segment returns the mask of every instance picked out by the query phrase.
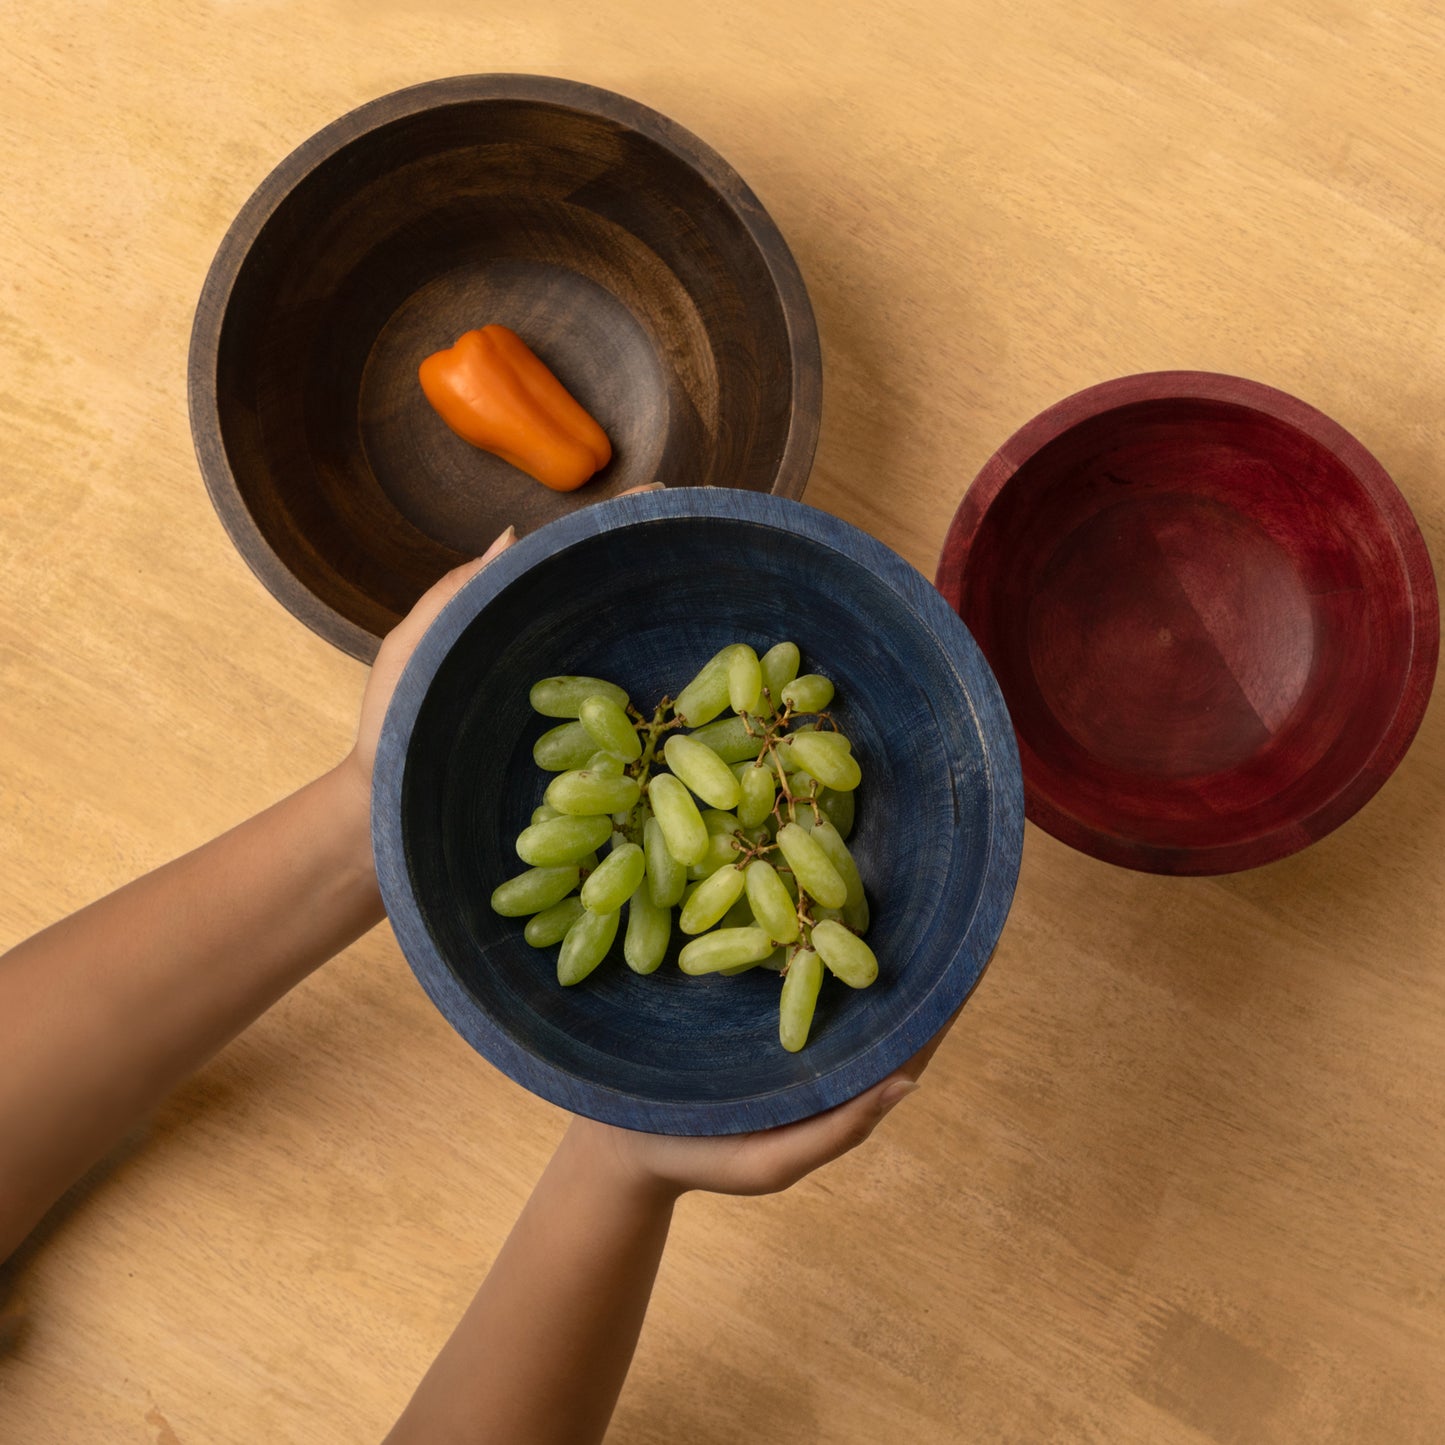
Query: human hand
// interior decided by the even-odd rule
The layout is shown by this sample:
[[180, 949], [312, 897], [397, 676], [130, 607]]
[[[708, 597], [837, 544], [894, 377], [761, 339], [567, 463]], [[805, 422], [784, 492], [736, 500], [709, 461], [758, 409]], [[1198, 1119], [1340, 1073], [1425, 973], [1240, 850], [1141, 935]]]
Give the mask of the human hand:
[[377, 745], [388, 705], [405, 666], [416, 646], [431, 624], [456, 593], [487, 564], [516, 541], [516, 530], [510, 526], [487, 549], [482, 556], [450, 570], [422, 595], [407, 615], [384, 639], [374, 661], [362, 700], [357, 738], [346, 763], [359, 772], [369, 793]]
[[[404, 668], [421, 637], [454, 595], [482, 568], [518, 540], [514, 527], [509, 526], [487, 549], [480, 558], [464, 563], [448, 572], [424, 593], [404, 619], [385, 637], [375, 659], [362, 700], [357, 738], [347, 762], [359, 775], [369, 793], [377, 745], [387, 708]], [[648, 483], [617, 494], [623, 496], [663, 489], [663, 483]]]
[[809, 1173], [863, 1143], [889, 1111], [917, 1088], [919, 1077], [958, 1016], [956, 1011], [936, 1036], [904, 1065], [858, 1097], [795, 1124], [745, 1134], [708, 1137], [658, 1135], [628, 1130], [577, 1117], [569, 1128], [567, 1140], [590, 1155], [594, 1168], [611, 1174], [624, 1184], [672, 1198], [694, 1189], [732, 1195], [758, 1195], [782, 1191]]

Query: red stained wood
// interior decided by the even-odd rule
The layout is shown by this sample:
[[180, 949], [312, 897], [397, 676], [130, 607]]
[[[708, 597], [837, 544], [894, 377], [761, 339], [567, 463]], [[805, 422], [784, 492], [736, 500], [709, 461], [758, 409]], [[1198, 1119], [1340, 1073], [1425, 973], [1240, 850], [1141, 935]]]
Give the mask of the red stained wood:
[[1261, 865], [1304, 847], [1343, 822], [1370, 798], [1398, 764], [1420, 724], [1434, 679], [1438, 650], [1438, 601], [1430, 559], [1407, 504], [1379, 463], [1340, 426], [1296, 398], [1250, 380], [1195, 371], [1123, 377], [1070, 396], [1026, 424], [985, 465], [953, 518], [936, 583], [978, 640], [1000, 682], [1019, 736], [1029, 818], [1062, 840], [1106, 861], [1165, 874], [1219, 873]]

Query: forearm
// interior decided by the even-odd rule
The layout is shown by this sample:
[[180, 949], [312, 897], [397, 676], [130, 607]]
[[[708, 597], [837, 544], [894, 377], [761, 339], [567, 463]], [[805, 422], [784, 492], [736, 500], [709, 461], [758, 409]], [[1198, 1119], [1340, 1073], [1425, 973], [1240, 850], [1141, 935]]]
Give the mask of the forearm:
[[574, 1123], [549, 1164], [476, 1297], [389, 1436], [387, 1445], [475, 1445], [481, 1442], [524, 1442], [528, 1445], [577, 1445], [602, 1440], [632, 1359], [668, 1233], [677, 1191], [628, 1177], [599, 1152], [599, 1136]]
[[364, 781], [344, 765], [222, 836], [48, 928], [0, 957], [0, 1260], [10, 1252], [54, 1199], [139, 1117], [314, 968], [379, 921], [383, 915], [369, 854]]

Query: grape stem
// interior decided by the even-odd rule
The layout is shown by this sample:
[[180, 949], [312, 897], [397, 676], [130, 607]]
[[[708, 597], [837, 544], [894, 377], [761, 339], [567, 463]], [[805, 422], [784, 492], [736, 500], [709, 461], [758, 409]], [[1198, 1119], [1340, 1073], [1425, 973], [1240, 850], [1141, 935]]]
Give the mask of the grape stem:
[[[830, 731], [838, 728], [828, 712], [797, 714], [788, 703], [768, 721], [760, 714], [739, 713], [747, 736], [759, 744], [753, 767], [771, 767], [777, 775], [778, 796], [771, 813], [780, 827], [784, 822], [782, 809], [787, 808], [787, 822], [796, 822], [799, 804], [812, 808], [815, 826], [823, 820], [817, 797], [819, 782], [812, 778], [806, 797], [794, 792], [779, 749], [789, 740], [789, 728], [800, 717], [813, 719], [816, 728], [826, 724]], [[686, 724], [678, 715], [668, 716], [675, 700], [665, 695], [649, 719], [629, 703], [627, 709], [644, 741], [640, 757], [628, 766], [626, 771], [639, 782], [640, 796], [620, 830], [629, 841], [640, 841], [640, 817], [646, 804], [650, 774], [662, 735]], [[782, 970], [784, 977], [796, 953], [809, 945], [813, 923], [811, 898], [799, 884], [796, 908], [800, 937], [789, 951]], [[739, 856], [734, 866], [741, 871], [754, 860], [780, 850], [775, 842], [751, 841], [740, 828], [733, 833], [733, 845]], [[796, 876], [786, 864], [780, 864], [777, 871]], [[771, 693], [765, 687], [761, 695], [771, 704]]]
[[810, 909], [812, 899], [800, 886], [797, 907], [797, 913], [799, 925], [799, 936], [789, 949], [780, 976], [785, 976], [797, 954], [804, 949], [811, 946], [811, 932], [814, 925]]
[[681, 719], [675, 716], [669, 719], [665, 715], [672, 705], [672, 698], [664, 697], [657, 707], [651, 720], [644, 719], [638, 714], [637, 730], [644, 735], [643, 751], [637, 760], [628, 765], [627, 771], [639, 782], [641, 793], [645, 797], [652, 763], [655, 759], [659, 738], [665, 733], [682, 725]]
[[618, 829], [631, 842], [641, 842], [641, 816], [647, 797], [651, 767], [655, 759], [659, 740], [663, 734], [682, 725], [681, 718], [665, 716], [673, 705], [673, 698], [664, 696], [657, 706], [650, 720], [629, 704], [627, 710], [634, 717], [636, 730], [643, 735], [643, 749], [638, 759], [628, 765], [625, 771], [639, 782], [639, 799], [630, 812], [625, 824]]

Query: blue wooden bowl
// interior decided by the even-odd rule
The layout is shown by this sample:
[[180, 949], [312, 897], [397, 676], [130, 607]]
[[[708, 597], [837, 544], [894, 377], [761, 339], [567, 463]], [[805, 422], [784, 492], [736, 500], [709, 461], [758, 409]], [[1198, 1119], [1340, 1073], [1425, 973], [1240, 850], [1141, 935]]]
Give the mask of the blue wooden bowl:
[[[418, 646], [399, 684], [384, 725], [374, 774], [373, 838], [383, 898], [406, 959], [443, 1016], [481, 1053], [515, 1081], [566, 1110], [657, 1133], [725, 1134], [785, 1124], [840, 1103], [879, 1081], [929, 1041], [973, 990], [1011, 906], [1022, 846], [1023, 790], [1013, 729], [992, 673], [964, 625], [927, 581], [893, 552], [853, 527], [794, 501], [734, 490], [691, 489], [608, 500], [550, 524], [509, 549], [457, 594]], [[786, 638], [799, 644], [805, 665], [836, 680], [835, 715], [865, 769], [851, 844], [870, 895], [880, 979], [863, 992], [826, 980], [809, 1043], [798, 1055], [784, 1052], [777, 1038], [778, 975], [759, 969], [737, 977], [685, 977], [670, 960], [652, 977], [632, 975], [616, 950], [584, 984], [564, 989], [555, 980], [555, 950], [527, 946], [520, 921], [497, 917], [488, 905], [495, 884], [522, 870], [513, 843], [546, 785], [530, 751], [549, 721], [530, 712], [527, 689], [544, 675], [581, 672], [616, 680], [647, 710], [728, 642], [747, 641], [759, 649]]]

